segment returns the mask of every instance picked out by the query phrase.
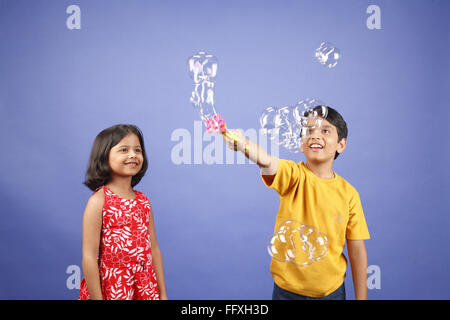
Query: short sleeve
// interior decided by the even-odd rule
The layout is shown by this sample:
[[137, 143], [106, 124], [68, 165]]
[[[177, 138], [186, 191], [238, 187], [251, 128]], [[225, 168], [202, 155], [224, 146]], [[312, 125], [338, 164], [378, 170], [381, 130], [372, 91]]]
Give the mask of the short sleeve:
[[358, 192], [353, 188], [350, 198], [349, 205], [349, 220], [347, 226], [346, 235], [346, 239], [351, 240], [363, 240], [370, 239], [370, 237], [368, 229], [364, 215], [360, 199]]
[[278, 192], [282, 196], [286, 194], [290, 191], [292, 187], [296, 185], [301, 177], [301, 170], [298, 164], [290, 160], [279, 159], [278, 169], [273, 179], [268, 179], [267, 176], [261, 175], [262, 179], [264, 183], [267, 187], [272, 188]]

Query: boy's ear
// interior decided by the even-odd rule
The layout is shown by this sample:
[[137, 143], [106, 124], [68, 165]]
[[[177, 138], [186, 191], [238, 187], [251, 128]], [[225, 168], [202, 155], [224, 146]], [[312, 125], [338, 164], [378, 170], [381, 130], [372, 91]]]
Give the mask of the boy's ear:
[[346, 138], [342, 138], [338, 143], [337, 150], [336, 150], [340, 155], [345, 149], [347, 144], [347, 140]]

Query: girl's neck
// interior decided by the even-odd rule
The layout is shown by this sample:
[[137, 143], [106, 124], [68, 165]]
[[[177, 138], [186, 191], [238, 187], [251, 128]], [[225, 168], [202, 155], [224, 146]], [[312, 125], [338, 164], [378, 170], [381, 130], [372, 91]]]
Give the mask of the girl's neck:
[[132, 177], [125, 177], [114, 176], [111, 180], [106, 186], [112, 191], [120, 196], [125, 196], [125, 197], [134, 195], [134, 192], [132, 187], [131, 184]]

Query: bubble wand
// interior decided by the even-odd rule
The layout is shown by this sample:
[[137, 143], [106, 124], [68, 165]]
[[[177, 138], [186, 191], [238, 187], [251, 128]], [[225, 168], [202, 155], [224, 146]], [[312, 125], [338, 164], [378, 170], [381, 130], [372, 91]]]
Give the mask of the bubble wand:
[[[215, 78], [217, 74], [218, 65], [218, 61], [216, 57], [201, 51], [188, 59], [188, 66], [190, 75], [194, 82], [195, 86], [190, 99], [191, 102], [199, 114], [209, 134], [210, 133], [214, 132], [223, 134], [237, 143], [240, 139], [233, 133], [227, 129], [225, 121], [215, 110], [214, 95]], [[248, 146], [246, 143], [245, 147], [245, 151], [248, 151]]]

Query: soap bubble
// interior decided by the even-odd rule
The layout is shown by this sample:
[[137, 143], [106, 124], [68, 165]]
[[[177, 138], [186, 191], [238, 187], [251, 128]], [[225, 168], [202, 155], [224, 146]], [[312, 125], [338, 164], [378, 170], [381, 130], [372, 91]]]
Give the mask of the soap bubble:
[[301, 140], [300, 141], [301, 126], [297, 122], [294, 115], [295, 107], [291, 106], [285, 106], [280, 108], [279, 108], [277, 112], [279, 116], [280, 120], [280, 124], [278, 128], [279, 141], [280, 145], [281, 145], [291, 152], [296, 153], [300, 152], [300, 148]]
[[299, 153], [300, 151], [302, 140], [301, 141], [302, 131], [302, 127], [296, 123], [290, 123], [289, 126], [280, 128], [280, 138], [281, 142], [280, 145], [281, 145], [285, 148], [292, 153]]
[[325, 66], [329, 68], [332, 68], [336, 66], [341, 57], [341, 54], [339, 49], [337, 48], [332, 44], [328, 42], [323, 42], [319, 45], [321, 46], [315, 50], [315, 56], [319, 62], [320, 63]]
[[190, 100], [194, 106], [194, 107], [198, 112], [200, 116], [203, 121], [207, 119], [212, 118], [216, 113], [214, 101], [214, 82], [207, 81], [203, 81], [203, 82], [195, 84], [195, 86], [191, 96]]
[[294, 109], [294, 116], [296, 120], [301, 126], [306, 127], [307, 125], [311, 126], [314, 121], [314, 126], [321, 127], [322, 120], [327, 118], [328, 113], [328, 109], [323, 101], [318, 99], [310, 98], [306, 98], [306, 99], [299, 101]]
[[219, 124], [214, 120], [217, 115], [215, 108], [214, 95], [215, 79], [217, 75], [218, 67], [218, 61], [216, 57], [201, 51], [188, 59], [188, 67], [189, 73], [194, 82], [194, 89], [191, 95], [190, 101], [199, 114], [203, 122], [207, 128], [215, 127], [219, 127]]
[[[316, 107], [321, 106], [326, 106], [325, 102], [319, 99], [311, 98], [305, 98], [297, 103], [296, 107], [298, 114], [295, 114], [295, 116], [299, 115], [304, 117], [307, 116], [311, 115], [311, 111], [312, 113]], [[327, 110], [322, 110], [320, 116], [326, 118], [327, 114]]]
[[188, 59], [188, 67], [191, 78], [193, 79], [195, 83], [199, 83], [203, 81], [213, 81], [217, 75], [218, 65], [218, 60], [214, 55], [208, 54], [205, 52], [201, 51], [196, 54], [192, 56]]
[[[197, 110], [208, 133], [212, 133], [214, 132], [224, 134], [227, 138], [232, 139], [236, 142], [240, 139], [232, 132], [227, 130], [225, 120], [216, 112], [214, 98], [214, 93], [215, 79], [217, 75], [218, 67], [218, 61], [216, 57], [203, 51], [201, 51], [190, 57], [187, 62], [189, 74], [194, 82], [194, 89], [192, 92], [190, 100], [193, 105], [195, 110]], [[245, 151], [248, 151], [249, 146], [245, 143]]]
[[290, 106], [282, 106], [284, 107], [280, 107], [277, 111], [278, 114], [280, 119], [280, 125], [284, 125], [295, 122], [296, 120], [294, 116], [294, 107]]
[[327, 253], [328, 241], [327, 236], [319, 231], [316, 227], [309, 225], [303, 224], [296, 220], [285, 220], [280, 225], [270, 240], [267, 248], [270, 255], [273, 259], [282, 262], [289, 262], [301, 267], [307, 266], [325, 257]]
[[302, 140], [307, 130], [313, 127], [320, 127], [323, 119], [327, 116], [328, 110], [324, 102], [318, 99], [306, 98], [297, 103], [295, 106], [271, 107], [266, 108], [262, 113], [260, 117], [260, 123], [264, 133], [268, 135], [271, 140], [278, 138], [278, 143], [292, 153], [296, 153], [300, 152]]
[[271, 140], [273, 140], [277, 137], [278, 133], [278, 129], [281, 123], [281, 119], [278, 112], [278, 108], [272, 107], [267, 107], [262, 113], [260, 117], [260, 124], [265, 134], [269, 136]]

